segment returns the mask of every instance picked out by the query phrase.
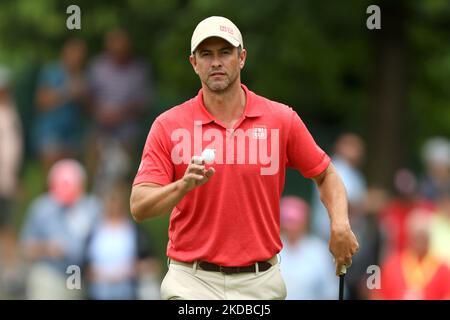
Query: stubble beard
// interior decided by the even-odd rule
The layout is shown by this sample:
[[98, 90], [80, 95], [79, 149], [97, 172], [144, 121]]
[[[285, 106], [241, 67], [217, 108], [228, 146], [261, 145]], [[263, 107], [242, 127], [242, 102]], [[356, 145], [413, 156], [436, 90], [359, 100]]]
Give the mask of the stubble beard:
[[234, 77], [230, 77], [227, 73], [222, 81], [214, 81], [210, 78], [209, 77], [205, 83], [209, 90], [216, 93], [223, 93], [227, 91], [237, 80], [237, 73]]

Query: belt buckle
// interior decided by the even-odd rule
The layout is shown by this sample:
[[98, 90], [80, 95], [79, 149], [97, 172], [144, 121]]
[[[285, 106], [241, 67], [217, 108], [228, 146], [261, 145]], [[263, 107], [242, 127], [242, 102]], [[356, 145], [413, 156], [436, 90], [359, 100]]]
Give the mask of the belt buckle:
[[226, 272], [227, 268], [226, 270], [221, 264], [219, 267], [219, 272], [223, 273], [224, 274], [228, 274], [227, 270]]
[[229, 275], [234, 273], [238, 273], [239, 271], [239, 267], [229, 267], [219, 266], [219, 271], [224, 274]]

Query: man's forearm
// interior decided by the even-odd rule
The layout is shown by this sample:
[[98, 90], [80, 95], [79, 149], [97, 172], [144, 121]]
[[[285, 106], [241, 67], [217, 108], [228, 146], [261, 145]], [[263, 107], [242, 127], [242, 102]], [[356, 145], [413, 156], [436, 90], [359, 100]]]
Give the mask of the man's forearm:
[[333, 165], [331, 164], [324, 174], [320, 178], [316, 180], [320, 194], [320, 198], [327, 210], [330, 217], [331, 226], [349, 226], [348, 213], [347, 194], [343, 183]]
[[351, 229], [348, 214], [347, 196], [344, 184], [332, 164], [330, 164], [326, 171], [320, 175], [314, 178], [319, 188], [321, 200], [327, 209], [330, 217], [331, 226], [330, 231], [330, 238], [329, 245], [330, 251], [333, 255], [336, 265], [336, 275], [340, 275], [347, 268], [352, 264], [352, 257], [358, 250], [359, 246], [356, 238]]
[[174, 208], [187, 192], [182, 180], [178, 180], [165, 186], [159, 187], [147, 185], [139, 185], [133, 188], [130, 200], [130, 206], [132, 215], [135, 220], [139, 222], [149, 218], [159, 216], [171, 212], [173, 208]]

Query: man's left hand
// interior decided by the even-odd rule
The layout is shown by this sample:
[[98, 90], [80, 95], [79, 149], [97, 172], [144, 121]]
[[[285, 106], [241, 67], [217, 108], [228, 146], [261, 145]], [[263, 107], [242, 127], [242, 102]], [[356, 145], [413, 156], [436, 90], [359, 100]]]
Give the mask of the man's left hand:
[[355, 236], [352, 231], [349, 223], [343, 224], [331, 224], [331, 233], [329, 245], [330, 252], [331, 252], [335, 259], [336, 269], [336, 275], [340, 275], [343, 267], [349, 268], [352, 263], [352, 257], [359, 249], [359, 245]]

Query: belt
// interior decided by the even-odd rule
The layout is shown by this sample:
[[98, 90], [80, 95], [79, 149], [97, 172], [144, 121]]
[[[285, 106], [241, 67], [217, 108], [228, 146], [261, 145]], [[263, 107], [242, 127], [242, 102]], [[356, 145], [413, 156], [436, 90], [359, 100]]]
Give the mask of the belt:
[[[277, 261], [277, 257], [275, 256], [267, 261], [261, 261], [251, 265], [235, 267], [231, 266], [223, 266], [204, 261], [198, 261], [197, 265], [201, 270], [215, 272], [220, 272], [227, 275], [239, 273], [253, 273], [257, 271], [256, 264], [258, 267], [258, 271], [262, 272], [266, 271], [272, 267]], [[182, 262], [170, 259], [171, 263], [178, 264], [186, 266], [193, 267], [194, 263], [190, 263]]]
[[271, 263], [267, 261], [263, 261], [247, 266], [236, 267], [232, 267], [222, 266], [207, 262], [203, 261], [198, 263], [199, 268], [206, 271], [221, 272], [228, 275], [238, 273], [252, 273], [256, 272], [256, 264], [258, 264], [258, 271], [266, 271], [272, 267]]

